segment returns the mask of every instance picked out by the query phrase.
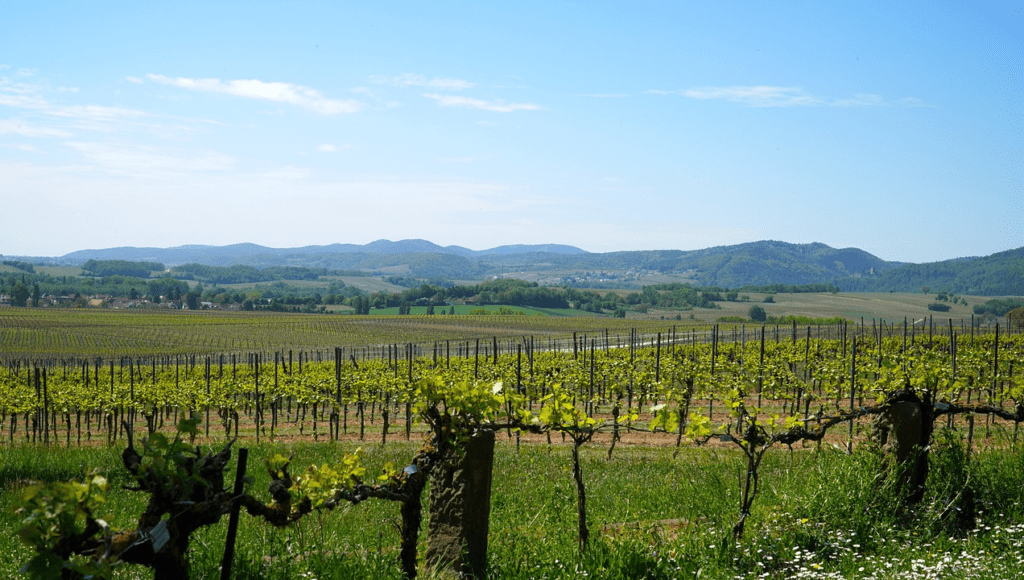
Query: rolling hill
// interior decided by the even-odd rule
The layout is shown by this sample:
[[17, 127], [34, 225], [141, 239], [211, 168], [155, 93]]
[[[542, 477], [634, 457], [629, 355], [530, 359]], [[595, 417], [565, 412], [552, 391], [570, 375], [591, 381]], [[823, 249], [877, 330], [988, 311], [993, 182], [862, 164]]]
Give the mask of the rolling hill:
[[[425, 279], [480, 280], [513, 272], [549, 273], [556, 278], [572, 272], [616, 272], [612, 277], [633, 273], [674, 275], [698, 285], [730, 288], [757, 285], [835, 284], [842, 291], [878, 291], [919, 292], [924, 286], [934, 291], [981, 295], [1024, 295], [1024, 247], [982, 257], [969, 257], [924, 264], [889, 262], [857, 248], [834, 248], [822, 243], [797, 244], [771, 240], [693, 250], [660, 250], [593, 253], [571, 246], [551, 244], [533, 245], [507, 245], [479, 251], [459, 246], [441, 246], [428, 241], [415, 239], [398, 241], [378, 240], [365, 245], [337, 244], [291, 248], [273, 248], [247, 243], [223, 246], [189, 245], [170, 248], [126, 247], [76, 251], [57, 258], [16, 258], [39, 264], [80, 265], [89, 259], [163, 262], [169, 267], [191, 263], [215, 266], [245, 265], [254, 267], [293, 266], [408, 276]], [[634, 275], [637, 285], [642, 283], [642, 276]]]

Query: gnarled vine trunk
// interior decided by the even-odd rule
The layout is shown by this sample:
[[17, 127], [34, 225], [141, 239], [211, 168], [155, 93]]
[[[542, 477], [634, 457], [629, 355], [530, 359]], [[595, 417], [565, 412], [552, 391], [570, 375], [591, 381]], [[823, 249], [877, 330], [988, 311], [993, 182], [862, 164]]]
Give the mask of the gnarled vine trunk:
[[464, 444], [462, 455], [452, 454], [433, 465], [431, 472], [431, 488], [429, 502], [428, 541], [426, 559], [427, 565], [436, 570], [449, 570], [463, 577], [482, 579], [486, 574], [486, 560], [495, 436], [492, 430], [479, 430]]
[[871, 438], [884, 454], [886, 468], [895, 467], [898, 474], [897, 486], [903, 493], [908, 505], [918, 504], [923, 499], [929, 466], [928, 452], [932, 437], [934, 416], [934, 409], [930, 400], [921, 400], [914, 392], [902, 391], [889, 398], [887, 410], [876, 415], [872, 425]]

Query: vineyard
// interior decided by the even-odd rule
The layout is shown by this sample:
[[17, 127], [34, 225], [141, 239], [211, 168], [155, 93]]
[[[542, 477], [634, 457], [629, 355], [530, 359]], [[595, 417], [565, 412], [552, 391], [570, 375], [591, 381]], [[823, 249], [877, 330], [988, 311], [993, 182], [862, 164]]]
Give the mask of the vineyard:
[[[526, 544], [545, 541], [538, 530], [577, 548], [550, 552], [575, 561], [576, 571], [622, 567], [621, 577], [710, 577], [783, 577], [845, 570], [862, 545], [835, 543], [835, 531], [799, 508], [838, 501], [803, 487], [810, 475], [833, 482], [869, 465], [849, 486], [848, 510], [872, 504], [871, 525], [893, 526], [892, 538], [920, 532], [898, 530], [900, 523], [922, 527], [951, 546], [991, 529], [1010, 530], [1004, 555], [1020, 558], [1021, 504], [987, 488], [994, 476], [972, 471], [1021, 462], [1018, 425], [1024, 420], [1024, 337], [950, 321], [925, 328], [880, 324], [819, 327], [710, 326], [590, 327], [569, 335], [539, 318], [498, 328], [494, 321], [452, 324], [448, 339], [438, 340], [436, 320], [401, 321], [405, 343], [366, 340], [322, 349], [337, 327], [297, 331], [287, 350], [276, 350], [251, 327], [218, 353], [231, 328], [187, 351], [145, 354], [160, 344], [160, 331], [143, 329], [146, 315], [137, 315], [140, 325], [126, 332], [102, 325], [77, 331], [80, 344], [109, 332], [129, 348], [103, 343], [115, 356], [70, 346], [76, 356], [30, 358], [8, 344], [32, 345], [24, 336], [47, 336], [26, 323], [2, 327], [6, 364], [0, 372], [0, 439], [13, 455], [21, 449], [65, 448], [87, 454], [127, 446], [121, 460], [129, 474], [123, 482], [151, 495], [145, 512], [128, 532], [108, 531], [91, 512], [106, 499], [109, 474], [85, 476], [71, 501], [50, 487], [30, 487], [21, 534], [39, 553], [32, 563], [70, 562], [91, 574], [125, 573], [127, 562], [154, 569], [158, 578], [190, 573], [186, 553], [233, 507], [298, 535], [311, 517], [320, 525], [350, 512], [386, 510], [355, 505], [373, 498], [400, 502], [397, 561], [376, 560], [365, 551], [369, 541], [383, 554], [384, 531], [375, 540], [362, 531], [332, 546], [330, 542], [286, 556], [281, 547], [242, 548], [276, 553], [263, 563], [240, 564], [237, 578], [287, 565], [306, 572], [367, 565], [379, 576], [394, 577], [450, 567], [466, 575], [501, 577], [575, 577], [542, 553], [487, 546], [487, 523], [459, 521], [454, 551], [436, 545], [435, 521], [445, 516], [433, 495], [486, 486], [488, 507], [498, 520], [492, 532], [510, 543], [515, 529]], [[554, 529], [504, 524], [505, 508], [534, 513], [541, 505], [510, 505], [502, 479], [506, 462], [545, 463], [554, 448], [569, 451], [561, 466], [539, 468], [572, 490], [553, 508], [574, 515], [545, 517]], [[223, 482], [233, 445], [262, 453], [271, 500], [258, 499], [257, 485], [228, 494]], [[621, 499], [599, 490], [597, 507], [590, 487], [630, 480], [627, 498], [655, 496], [656, 507], [621, 513]], [[757, 564], [749, 549], [777, 541], [780, 528], [801, 543]], [[176, 521], [185, 503], [193, 513], [172, 529], [173, 556], [151, 542], [154, 526]], [[713, 512], [680, 506], [702, 495], [701, 487], [718, 489]], [[302, 454], [324, 456], [316, 444], [335, 453], [300, 474], [289, 473], [290, 461], [306, 464]], [[665, 473], [639, 485], [629, 475], [647, 461]], [[459, 474], [481, 469], [470, 461], [482, 461], [486, 478], [459, 483]], [[61, 524], [53, 522], [55, 502], [78, 514]], [[420, 519], [420, 496], [430, 482], [430, 517]], [[233, 317], [199, 318], [194, 324], [233, 325]], [[391, 320], [381, 318], [368, 336], [384, 337]], [[416, 539], [422, 527], [428, 533], [426, 555]], [[203, 456], [197, 441], [222, 448]], [[143, 556], [131, 547], [143, 541], [153, 544]], [[205, 578], [196, 563], [194, 555], [190, 574]]]
[[222, 312], [26, 309], [0, 309], [0, 360], [33, 360], [101, 357], [105, 359], [219, 355], [226, 353], [259, 353], [273, 357], [274, 351], [302, 349], [308, 351], [337, 347], [371, 349], [368, 345], [422, 343], [444, 340], [538, 337], [566, 338], [574, 332], [591, 334], [627, 335], [634, 329], [641, 333], [668, 332], [674, 327], [673, 321], [629, 321], [606, 318], [573, 318], [568, 324], [565, 318], [542, 316], [353, 316], [290, 314], [264, 312]]

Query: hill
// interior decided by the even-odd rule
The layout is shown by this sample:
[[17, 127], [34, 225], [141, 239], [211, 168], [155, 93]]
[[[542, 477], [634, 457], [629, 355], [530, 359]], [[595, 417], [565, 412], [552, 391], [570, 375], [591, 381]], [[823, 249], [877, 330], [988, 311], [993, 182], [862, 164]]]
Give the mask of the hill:
[[114, 260], [156, 262], [168, 265], [247, 266], [258, 268], [295, 266], [319, 270], [360, 272], [383, 276], [404, 276], [421, 279], [480, 280], [497, 277], [523, 277], [549, 285], [636, 288], [669, 278], [702, 286], [729, 288], [776, 285], [835, 284], [841, 291], [916, 292], [927, 286], [930, 291], [980, 295], [1024, 295], [1024, 248], [978, 257], [962, 258], [926, 264], [909, 264], [884, 260], [857, 248], [834, 248], [822, 243], [796, 244], [771, 240], [693, 250], [659, 250], [592, 253], [573, 246], [550, 244], [501, 246], [485, 250], [473, 250], [459, 246], [441, 246], [423, 239], [393, 241], [379, 240], [366, 244], [337, 244], [288, 248], [271, 248], [249, 243], [222, 246], [188, 245], [171, 248], [127, 247], [76, 251], [56, 258], [19, 258], [40, 265], [81, 265], [90, 260]]

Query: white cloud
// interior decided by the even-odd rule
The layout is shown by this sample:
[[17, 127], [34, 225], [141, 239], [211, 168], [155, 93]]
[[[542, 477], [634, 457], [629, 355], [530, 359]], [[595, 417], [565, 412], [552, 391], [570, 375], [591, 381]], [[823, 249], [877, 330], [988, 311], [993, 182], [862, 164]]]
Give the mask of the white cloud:
[[428, 79], [422, 75], [409, 73], [392, 77], [374, 76], [370, 77], [371, 82], [379, 84], [386, 84], [398, 86], [405, 86], [424, 87], [443, 90], [461, 90], [472, 88], [475, 84], [468, 81], [460, 79], [436, 78]]
[[684, 96], [700, 100], [722, 100], [757, 107], [778, 107], [819, 105], [823, 103], [821, 99], [805, 93], [800, 87], [782, 87], [759, 85], [757, 86], [702, 87], [684, 90], [680, 93]]
[[219, 93], [249, 98], [260, 99], [289, 104], [306, 108], [325, 115], [357, 112], [363, 108], [363, 103], [349, 99], [333, 99], [325, 97], [322, 93], [312, 88], [281, 82], [266, 82], [256, 79], [244, 79], [223, 81], [219, 79], [195, 79], [180, 77], [174, 78], [153, 74], [146, 74], [147, 78], [152, 81], [190, 90]]
[[837, 99], [830, 99], [810, 94], [799, 87], [786, 87], [762, 85], [748, 86], [700, 87], [680, 90], [667, 90], [653, 89], [645, 92], [649, 94], [662, 95], [679, 95], [698, 100], [720, 100], [748, 106], [764, 108], [771, 107], [813, 106], [852, 107], [911, 106], [918, 107], [931, 106], [918, 99], [910, 97], [894, 101], [887, 101], [881, 95], [866, 93], [859, 93], [847, 98]]
[[56, 91], [42, 85], [13, 82], [5, 77], [0, 77], [0, 106], [29, 110], [45, 116], [63, 119], [80, 128], [97, 129], [115, 122], [140, 119], [149, 115], [141, 111], [129, 109], [96, 105], [63, 105], [55, 104], [46, 98], [45, 94], [54, 92], [61, 93], [78, 93], [78, 88], [59, 87]]
[[451, 107], [461, 107], [489, 111], [506, 113], [521, 110], [538, 110], [542, 108], [538, 105], [529, 103], [507, 103], [500, 99], [492, 101], [459, 96], [432, 94], [424, 94], [423, 96], [438, 101], [438, 106]]

